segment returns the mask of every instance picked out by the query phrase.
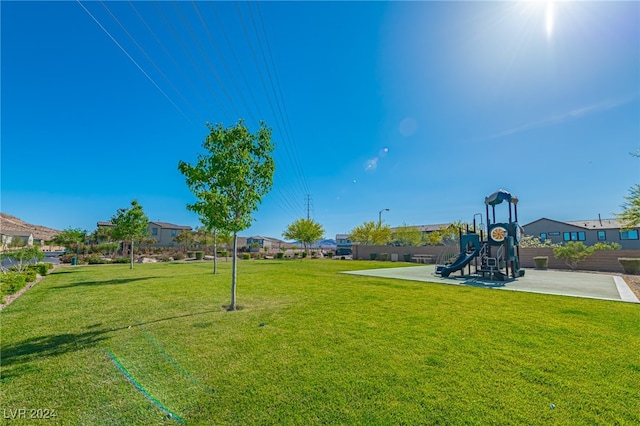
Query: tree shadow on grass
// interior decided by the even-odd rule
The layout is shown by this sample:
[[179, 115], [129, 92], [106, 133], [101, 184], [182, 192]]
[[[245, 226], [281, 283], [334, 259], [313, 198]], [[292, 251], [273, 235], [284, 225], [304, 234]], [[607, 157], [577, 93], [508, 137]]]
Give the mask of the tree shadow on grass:
[[154, 319], [113, 328], [98, 328], [103, 324], [99, 323], [86, 326], [90, 331], [79, 333], [64, 333], [33, 337], [18, 342], [0, 345], [0, 383], [5, 383], [16, 377], [32, 372], [37, 371], [37, 366], [31, 362], [98, 346], [102, 342], [109, 338], [109, 333], [161, 322], [219, 312], [219, 309], [210, 310]]
[[81, 286], [88, 286], [109, 285], [113, 285], [128, 284], [132, 282], [149, 280], [151, 279], [162, 278], [160, 277], [141, 277], [137, 278], [128, 278], [114, 279], [102, 281], [87, 281], [74, 283], [70, 283], [65, 285], [51, 287], [54, 288], [69, 288]]
[[22, 341], [11, 344], [3, 344], [1, 348], [1, 361], [2, 373], [0, 382], [5, 382], [35, 368], [28, 362], [47, 357], [54, 357], [78, 350], [94, 346], [98, 343], [106, 339], [106, 334], [113, 330], [103, 330], [105, 329], [79, 333], [64, 333], [55, 335], [41, 336], [29, 338]]

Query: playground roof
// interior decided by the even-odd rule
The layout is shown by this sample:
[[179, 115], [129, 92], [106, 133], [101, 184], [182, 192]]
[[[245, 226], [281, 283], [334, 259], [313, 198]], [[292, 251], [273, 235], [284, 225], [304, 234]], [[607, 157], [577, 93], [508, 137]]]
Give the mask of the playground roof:
[[508, 191], [501, 189], [494, 193], [489, 196], [485, 198], [485, 204], [494, 206], [499, 204], [504, 201], [511, 202], [517, 198], [512, 196]]

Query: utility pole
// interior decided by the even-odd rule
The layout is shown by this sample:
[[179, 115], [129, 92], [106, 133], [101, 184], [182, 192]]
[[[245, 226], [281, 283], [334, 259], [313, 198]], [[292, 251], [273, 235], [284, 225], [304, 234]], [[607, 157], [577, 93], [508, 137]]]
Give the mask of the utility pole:
[[310, 218], [310, 194], [307, 194], [307, 220], [311, 219]]

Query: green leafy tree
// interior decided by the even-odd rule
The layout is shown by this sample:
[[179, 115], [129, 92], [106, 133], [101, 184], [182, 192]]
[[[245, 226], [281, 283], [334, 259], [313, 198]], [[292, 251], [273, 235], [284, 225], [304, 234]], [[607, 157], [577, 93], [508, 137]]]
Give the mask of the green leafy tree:
[[564, 260], [567, 265], [573, 270], [577, 269], [578, 264], [594, 254], [597, 250], [618, 250], [622, 247], [616, 243], [609, 244], [601, 242], [595, 244], [591, 246], [587, 246], [582, 242], [571, 241], [561, 246], [553, 248], [554, 256], [558, 259]]
[[98, 226], [97, 229], [92, 232], [89, 236], [89, 241], [99, 244], [112, 242], [113, 240], [112, 232], [112, 228], [107, 226]]
[[11, 248], [19, 248], [23, 247], [27, 244], [25, 240], [22, 237], [18, 236], [14, 236], [13, 238], [12, 236], [10, 243], [7, 245]]
[[442, 243], [448, 246], [455, 245], [459, 244], [459, 238], [460, 232], [464, 233], [467, 225], [459, 220], [452, 223], [442, 227], [439, 231], [442, 237]]
[[130, 257], [130, 268], [133, 269], [134, 257], [134, 241], [140, 241], [146, 236], [148, 224], [148, 218], [144, 212], [142, 206], [138, 204], [137, 200], [132, 200], [130, 208], [120, 208], [117, 212], [111, 219], [113, 226], [112, 234], [114, 238], [123, 242], [125, 247], [129, 242], [131, 244]]
[[282, 234], [284, 238], [291, 240], [297, 240], [303, 244], [305, 252], [308, 253], [308, 246], [314, 242], [320, 239], [324, 236], [324, 230], [321, 224], [317, 223], [312, 219], [301, 218], [288, 225], [287, 229]]
[[364, 224], [355, 227], [349, 234], [349, 240], [365, 245], [384, 245], [391, 241], [392, 233], [390, 226], [379, 222], [370, 221], [362, 223]]
[[398, 245], [403, 246], [418, 246], [422, 244], [423, 240], [422, 235], [422, 231], [417, 227], [404, 224], [403, 226], [396, 228], [395, 232], [393, 232], [392, 238]]
[[80, 228], [70, 228], [70, 227], [57, 234], [49, 243], [53, 245], [61, 246], [70, 251], [76, 249], [80, 243], [84, 243], [86, 237], [87, 231]]
[[7, 263], [9, 267], [0, 266], [3, 272], [10, 268], [14, 269], [18, 273], [24, 272], [28, 267], [29, 263], [41, 261], [44, 257], [44, 253], [41, 252], [38, 247], [32, 246], [19, 249], [20, 250], [10, 250], [1, 252], [0, 257], [3, 261], [1, 265]]
[[435, 231], [429, 232], [424, 235], [423, 239], [425, 243], [426, 244], [430, 246], [435, 246], [442, 245], [443, 243], [443, 236], [441, 231], [437, 230]]
[[203, 224], [208, 228], [231, 233], [233, 237], [233, 256], [230, 310], [236, 310], [237, 244], [237, 233], [249, 227], [252, 221], [252, 214], [272, 187], [275, 163], [272, 157], [274, 146], [271, 140], [271, 131], [263, 121], [257, 133], [252, 134], [244, 124], [242, 119], [234, 126], [225, 128], [220, 124], [207, 124], [209, 133], [202, 145], [207, 153], [198, 155], [198, 161], [193, 165], [180, 160], [178, 168], [185, 177], [189, 188], [198, 199], [195, 203], [186, 205], [188, 209], [197, 213], [207, 221]]
[[596, 251], [601, 250], [619, 250], [623, 247], [618, 243], [614, 242], [607, 243], [603, 242], [598, 242], [593, 245], [593, 246]]
[[564, 260], [567, 265], [573, 270], [575, 270], [580, 262], [591, 256], [595, 252], [595, 248], [592, 246], [587, 246], [582, 242], [571, 241], [559, 247], [555, 247], [553, 250], [554, 256], [558, 259]]
[[174, 242], [180, 244], [185, 252], [191, 248], [194, 244], [196, 239], [195, 233], [187, 230], [183, 230], [183, 231], [179, 233], [173, 238]]
[[640, 184], [635, 184], [629, 191], [629, 195], [625, 197], [625, 203], [622, 204], [623, 211], [616, 215], [621, 224], [623, 229], [628, 230], [635, 228], [640, 227]]

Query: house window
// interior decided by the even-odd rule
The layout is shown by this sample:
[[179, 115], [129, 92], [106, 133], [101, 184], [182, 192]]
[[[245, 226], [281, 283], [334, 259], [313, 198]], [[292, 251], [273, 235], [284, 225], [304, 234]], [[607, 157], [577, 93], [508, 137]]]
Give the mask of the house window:
[[597, 233], [597, 237], [598, 241], [605, 241], [606, 239], [606, 232], [604, 231], [598, 231]]
[[157, 236], [158, 234], [158, 228], [154, 228], [156, 227], [152, 228], [152, 234], [153, 236]]
[[627, 231], [620, 231], [620, 239], [623, 240], [637, 240], [638, 238], [638, 230], [629, 230]]
[[566, 241], [585, 241], [586, 237], [585, 232], [564, 232], [563, 235], [563, 240]]
[[547, 238], [547, 234], [545, 233], [540, 233], [540, 240], [544, 242]]
[[177, 231], [176, 229], [172, 229], [171, 232], [171, 236], [174, 237], [177, 235]]

